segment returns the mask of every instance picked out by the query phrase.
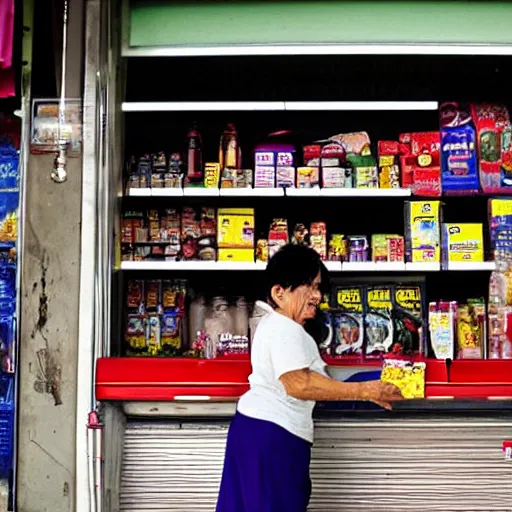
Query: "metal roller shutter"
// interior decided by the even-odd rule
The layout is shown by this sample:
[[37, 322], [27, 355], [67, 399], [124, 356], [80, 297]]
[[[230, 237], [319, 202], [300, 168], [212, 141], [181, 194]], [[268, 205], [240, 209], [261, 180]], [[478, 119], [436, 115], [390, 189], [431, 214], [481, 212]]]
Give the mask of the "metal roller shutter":
[[[425, 511], [503, 512], [512, 510], [512, 464], [505, 463], [501, 449], [503, 439], [512, 438], [512, 420], [498, 420], [429, 418], [415, 420], [398, 420], [364, 421], [356, 420], [318, 421], [316, 428], [316, 438], [311, 469], [314, 490], [310, 510], [319, 512], [336, 511]], [[121, 489], [121, 510], [126, 512], [137, 511], [213, 511], [221, 472], [227, 424], [128, 422], [126, 431]]]

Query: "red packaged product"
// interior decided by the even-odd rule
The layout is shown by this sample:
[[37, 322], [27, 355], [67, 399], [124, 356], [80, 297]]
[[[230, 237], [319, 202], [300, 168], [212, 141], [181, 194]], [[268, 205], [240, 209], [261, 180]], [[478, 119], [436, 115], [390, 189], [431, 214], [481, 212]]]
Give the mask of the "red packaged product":
[[398, 155], [400, 152], [400, 146], [398, 142], [394, 141], [379, 141], [378, 144], [378, 154], [379, 156], [390, 155]]
[[306, 165], [311, 160], [315, 159], [319, 159], [322, 151], [322, 146], [319, 144], [316, 144], [312, 145], [308, 145], [303, 147], [303, 153], [304, 161]]
[[480, 183], [484, 193], [497, 194], [510, 194], [512, 190], [512, 128], [508, 110], [504, 105], [494, 104], [471, 104], [471, 112], [477, 133], [479, 172]]
[[406, 165], [412, 165], [413, 181], [411, 188], [414, 194], [422, 196], [433, 197], [437, 197], [441, 195], [440, 143], [440, 132], [419, 132], [411, 134], [411, 154], [414, 158], [414, 165], [411, 158], [406, 160]]

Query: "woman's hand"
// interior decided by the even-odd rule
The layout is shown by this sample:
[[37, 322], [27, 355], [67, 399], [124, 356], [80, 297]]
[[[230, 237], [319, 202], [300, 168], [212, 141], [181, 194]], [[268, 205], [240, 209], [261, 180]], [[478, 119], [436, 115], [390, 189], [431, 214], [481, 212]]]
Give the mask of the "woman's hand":
[[392, 402], [403, 400], [404, 398], [399, 388], [392, 384], [380, 381], [381, 380], [376, 380], [363, 383], [362, 382], [364, 399], [372, 402], [388, 410], [392, 410]]

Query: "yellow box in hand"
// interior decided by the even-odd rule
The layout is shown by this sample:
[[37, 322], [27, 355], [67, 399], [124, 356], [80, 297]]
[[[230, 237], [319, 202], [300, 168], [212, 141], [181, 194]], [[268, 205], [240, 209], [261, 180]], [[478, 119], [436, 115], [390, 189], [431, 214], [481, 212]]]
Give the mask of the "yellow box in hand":
[[420, 399], [425, 397], [425, 384], [426, 364], [422, 362], [416, 363], [405, 360], [393, 360], [389, 359], [384, 361], [381, 377], [381, 381], [390, 383], [398, 387], [406, 399]]

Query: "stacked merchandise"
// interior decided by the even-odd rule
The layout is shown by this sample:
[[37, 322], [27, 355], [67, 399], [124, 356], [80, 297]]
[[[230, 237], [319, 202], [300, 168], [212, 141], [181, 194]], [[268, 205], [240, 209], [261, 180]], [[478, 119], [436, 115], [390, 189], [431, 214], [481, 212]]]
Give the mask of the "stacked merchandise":
[[14, 27], [14, 12], [15, 0], [0, 0], [0, 98], [6, 98], [15, 96], [15, 84], [14, 71], [12, 66]]
[[405, 203], [405, 236], [397, 234], [349, 235], [330, 232], [325, 222], [296, 223], [291, 232], [286, 218], [274, 218], [269, 227], [267, 237], [255, 240], [255, 210], [251, 208], [229, 208], [193, 207], [126, 211], [122, 220], [122, 260], [127, 261], [156, 260], [175, 261], [222, 261], [242, 262], [267, 261], [279, 248], [288, 243], [309, 245], [316, 250], [324, 261], [333, 261], [391, 263], [404, 262], [421, 263], [484, 262], [483, 224], [474, 223], [442, 223], [442, 202], [435, 201], [409, 201]]
[[132, 356], [178, 356], [201, 357], [209, 359], [222, 356], [247, 355], [249, 351], [249, 330], [251, 306], [244, 297], [229, 297], [217, 296], [208, 301], [203, 294], [196, 294], [187, 306], [187, 297], [192, 293], [187, 288], [187, 282], [183, 280], [129, 280], [126, 296], [126, 325], [124, 335], [126, 354]]
[[14, 416], [13, 380], [15, 348], [16, 310], [16, 249], [18, 218], [19, 188], [19, 178], [18, 171], [19, 157], [18, 152], [9, 139], [0, 139], [0, 393], [0, 458], [0, 477], [7, 477], [11, 468]]
[[235, 125], [229, 124], [220, 137], [218, 156], [204, 164], [202, 138], [195, 124], [188, 133], [185, 150], [170, 153], [162, 152], [130, 158], [127, 167], [127, 188], [170, 188], [193, 187], [218, 188], [265, 188], [410, 189], [413, 194], [425, 197], [439, 197], [443, 195], [474, 195], [479, 193], [508, 194], [512, 186], [512, 126], [507, 108], [497, 104], [461, 104], [452, 102], [441, 104], [439, 130], [399, 134], [395, 141], [377, 141], [374, 152], [368, 132], [342, 133], [298, 148], [289, 142], [289, 132], [278, 132], [270, 135], [267, 141], [254, 147], [252, 168], [244, 168], [238, 134]]

